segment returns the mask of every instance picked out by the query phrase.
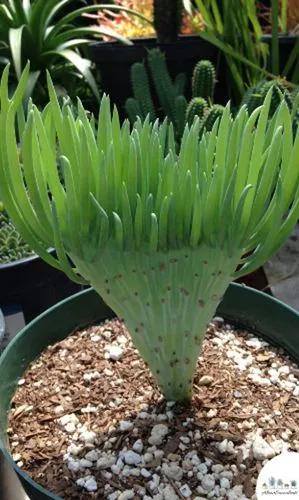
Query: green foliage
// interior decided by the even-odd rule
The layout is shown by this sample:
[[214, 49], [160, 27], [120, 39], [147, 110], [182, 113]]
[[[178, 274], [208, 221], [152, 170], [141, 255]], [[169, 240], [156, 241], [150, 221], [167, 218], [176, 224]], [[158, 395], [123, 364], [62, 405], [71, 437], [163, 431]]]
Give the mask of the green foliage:
[[[293, 138], [291, 115], [286, 103], [282, 102], [273, 117], [268, 116], [272, 96], [269, 92], [263, 105], [249, 116], [245, 106], [233, 118], [228, 104], [211, 132], [204, 131], [199, 141], [199, 120], [186, 127], [177, 150], [172, 124], [137, 120], [131, 131], [127, 121], [121, 126], [116, 109], [111, 113], [109, 98], [103, 97], [97, 124], [88, 116], [79, 101], [76, 115], [67, 105], [60, 108], [52, 82], [49, 78], [50, 103], [44, 113], [31, 105], [25, 124], [15, 118], [21, 107], [28, 76], [27, 68], [11, 101], [7, 97], [8, 73], [6, 68], [1, 82], [0, 141], [0, 195], [16, 227], [32, 249], [50, 264], [63, 271], [73, 280], [90, 284], [126, 323], [136, 347], [147, 363], [166, 398], [181, 401], [191, 399], [192, 382], [206, 328], [231, 280], [254, 270], [264, 263], [285, 240], [299, 218], [299, 134]], [[63, 181], [59, 177], [58, 159], [62, 164]], [[57, 258], [47, 252], [49, 247], [55, 247]]]
[[206, 115], [203, 123], [203, 127], [208, 131], [211, 131], [216, 121], [216, 120], [221, 118], [224, 112], [225, 108], [222, 105], [214, 104], [208, 111]]
[[185, 117], [186, 103], [183, 94], [186, 80], [184, 75], [179, 74], [173, 82], [168, 70], [164, 54], [158, 49], [149, 50], [147, 60], [154, 89], [161, 109], [155, 111], [154, 100], [152, 96], [150, 82], [145, 63], [136, 63], [131, 66], [131, 79], [134, 99], [129, 98], [125, 105], [126, 110], [131, 123], [134, 123], [138, 116], [144, 121], [148, 114], [152, 121], [162, 115], [163, 117], [167, 116], [179, 130], [183, 130]]
[[139, 104], [141, 110], [141, 114], [139, 116], [144, 120], [148, 114], [150, 118], [152, 120], [156, 119], [156, 115], [153, 102], [151, 95], [149, 79], [147, 73], [146, 69], [143, 63], [135, 63], [131, 69], [131, 78], [133, 90], [134, 98]]
[[29, 246], [22, 238], [13, 225], [8, 216], [3, 210], [0, 210], [0, 265], [9, 263], [29, 256], [33, 253]]
[[285, 1], [281, 2], [281, 20], [279, 16], [279, 0], [271, 0], [272, 21], [270, 69], [267, 69], [267, 60], [269, 53], [268, 46], [262, 40], [263, 31], [258, 13], [258, 3], [254, 0], [240, 0], [232, 5], [231, 0], [222, 0], [221, 4], [216, 0], [194, 0], [196, 5], [204, 21], [205, 29], [199, 32], [199, 36], [215, 46], [224, 54], [228, 67], [228, 76], [233, 98], [237, 104], [243, 97], [248, 87], [254, 87], [262, 78], [273, 78], [281, 76], [294, 84], [299, 84], [299, 37], [297, 40], [282, 70], [280, 64], [281, 60], [278, 25], [285, 26]]
[[290, 93], [284, 81], [275, 80], [267, 81], [263, 80], [255, 86], [248, 89], [242, 101], [242, 105], [246, 105], [246, 106], [250, 115], [257, 107], [263, 104], [269, 90], [272, 89], [272, 95], [269, 114], [272, 117], [283, 100], [285, 101], [291, 112], [291, 116], [293, 123], [294, 134], [296, 133], [298, 126], [299, 93], [297, 88]]
[[193, 97], [201, 97], [205, 99], [209, 102], [213, 102], [215, 81], [216, 75], [214, 65], [208, 60], [200, 60], [196, 65], [194, 69], [192, 81], [192, 93]]
[[[105, 35], [110, 35], [126, 43], [131, 43], [108, 28], [76, 26], [75, 21], [85, 13], [102, 10], [108, 5], [84, 5], [80, 8], [73, 8], [70, 13], [64, 14], [64, 7], [72, 4], [74, 0], [10, 0], [0, 4], [0, 64], [11, 62], [15, 73], [15, 78], [19, 80], [23, 68], [29, 59], [31, 63], [31, 72], [27, 84], [26, 97], [32, 95], [33, 91], [42, 99], [46, 85], [45, 78], [45, 69], [49, 70], [56, 84], [65, 84], [70, 94], [74, 83], [74, 78], [84, 79], [88, 84], [94, 95], [99, 99], [99, 94], [96, 81], [91, 71], [91, 63], [89, 59], [83, 56], [82, 50], [89, 42]], [[121, 10], [141, 16], [133, 11], [122, 7], [109, 5], [110, 9]]]
[[153, 0], [154, 14], [154, 25], [159, 43], [171, 43], [176, 41], [179, 33], [182, 21], [182, 17], [183, 5], [182, 0]]
[[202, 119], [208, 108], [208, 104], [206, 100], [204, 98], [200, 97], [194, 97], [190, 102], [187, 108], [186, 115], [186, 122], [191, 126], [193, 123], [196, 116], [197, 116], [201, 119]]
[[[191, 85], [193, 94], [196, 92], [196, 98], [193, 98], [189, 104], [183, 94], [186, 86], [186, 78], [184, 74], [179, 74], [173, 82], [168, 70], [164, 54], [158, 49], [154, 49], [148, 52], [147, 63], [135, 63], [131, 69], [131, 75], [133, 94], [133, 98], [129, 98], [125, 104], [125, 108], [130, 121], [133, 124], [139, 116], [143, 122], [148, 114], [152, 122], [158, 117], [163, 119], [166, 117], [171, 121], [175, 128], [176, 139], [179, 141], [181, 139], [186, 122], [192, 123], [196, 115], [202, 117], [207, 110], [208, 104], [212, 104], [215, 81], [215, 68], [211, 62], [205, 60], [201, 61], [195, 66]], [[159, 109], [155, 110], [154, 104], [155, 98], [151, 95], [154, 90], [159, 102]], [[152, 90], [147, 70], [147, 64], [150, 71], [151, 80], [154, 85]], [[208, 103], [204, 98], [206, 95]]]

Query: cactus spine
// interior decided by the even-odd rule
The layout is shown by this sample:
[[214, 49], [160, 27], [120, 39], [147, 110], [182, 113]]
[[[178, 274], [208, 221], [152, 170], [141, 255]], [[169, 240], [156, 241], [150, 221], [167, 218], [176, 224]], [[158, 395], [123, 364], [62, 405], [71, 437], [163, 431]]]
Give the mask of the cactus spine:
[[178, 137], [180, 138], [182, 137], [185, 125], [185, 119], [186, 115], [187, 107], [188, 104], [186, 98], [182, 95], [180, 95], [176, 97], [175, 102], [175, 111], [176, 121], [175, 123]]
[[225, 109], [223, 105], [214, 104], [209, 110], [205, 118], [204, 123], [204, 127], [207, 131], [211, 131], [216, 121], [216, 120], [221, 118]]
[[131, 72], [131, 78], [133, 90], [134, 97], [138, 101], [142, 114], [140, 118], [145, 119], [148, 114], [153, 121], [156, 118], [155, 111], [150, 89], [149, 79], [146, 70], [144, 63], [136, 63], [132, 65]]
[[192, 97], [201, 97], [211, 102], [213, 101], [214, 90], [215, 84], [215, 69], [212, 63], [208, 60], [200, 60], [196, 65], [194, 69], [192, 81]]
[[196, 116], [197, 116], [201, 119], [202, 119], [208, 108], [208, 106], [207, 102], [204, 98], [200, 97], [194, 97], [190, 102], [187, 108], [186, 115], [186, 122], [191, 126], [193, 122]]

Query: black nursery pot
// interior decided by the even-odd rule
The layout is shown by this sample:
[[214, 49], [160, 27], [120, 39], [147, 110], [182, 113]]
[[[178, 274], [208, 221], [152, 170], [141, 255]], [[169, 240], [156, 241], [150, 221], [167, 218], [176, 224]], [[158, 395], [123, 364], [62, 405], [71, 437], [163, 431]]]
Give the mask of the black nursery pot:
[[4, 310], [12, 306], [18, 306], [23, 312], [26, 322], [30, 321], [35, 317], [59, 301], [81, 290], [82, 287], [72, 282], [60, 271], [53, 268], [46, 263], [39, 257], [35, 255], [34, 256], [6, 264], [0, 264], [0, 305]]
[[[19, 380], [30, 363], [35, 359], [49, 346], [64, 339], [78, 327], [83, 327], [113, 317], [113, 313], [92, 289], [88, 289], [69, 298], [51, 308], [33, 321], [22, 330], [9, 345], [0, 358], [0, 452], [14, 469], [18, 476], [30, 500], [62, 500], [34, 481], [15, 464], [10, 453], [7, 436], [7, 419], [11, 401]], [[236, 326], [242, 326], [249, 330], [257, 333], [272, 344], [280, 346], [298, 363], [299, 359], [299, 313], [275, 299], [243, 285], [231, 284], [225, 294], [223, 301], [218, 307], [217, 314], [222, 316]]]
[[[169, 71], [172, 77], [182, 72], [186, 74], [187, 78], [190, 80], [195, 64], [201, 59], [208, 59], [217, 66], [219, 64], [220, 54], [217, 48], [202, 39], [198, 36], [187, 36], [181, 35], [177, 42], [166, 44], [158, 44], [156, 38], [151, 38], [133, 39], [134, 45], [125, 45], [118, 42], [101, 42], [90, 45], [90, 54], [92, 59], [99, 68], [101, 76], [101, 87], [103, 91], [110, 95], [113, 103], [116, 104], [122, 116], [125, 100], [132, 95], [132, 90], [130, 78], [130, 68], [134, 63], [143, 61], [146, 57], [148, 50], [158, 47], [165, 54]], [[226, 102], [228, 98], [228, 94], [225, 82], [225, 77], [223, 80], [217, 83], [216, 90], [215, 102]]]

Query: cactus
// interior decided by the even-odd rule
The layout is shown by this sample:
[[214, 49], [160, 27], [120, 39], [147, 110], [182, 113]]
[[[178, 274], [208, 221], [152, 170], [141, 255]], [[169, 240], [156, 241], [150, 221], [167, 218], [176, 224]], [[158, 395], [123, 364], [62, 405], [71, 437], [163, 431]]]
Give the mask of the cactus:
[[211, 131], [216, 121], [216, 120], [221, 118], [224, 112], [225, 108], [221, 105], [215, 104], [210, 108], [205, 117], [203, 125], [206, 131]]
[[263, 102], [269, 90], [272, 89], [272, 97], [270, 109], [270, 115], [272, 116], [275, 112], [284, 98], [290, 110], [292, 107], [292, 101], [291, 96], [289, 92], [285, 86], [281, 83], [275, 80], [276, 81], [269, 81], [264, 83], [260, 90], [262, 99], [262, 103]]
[[241, 106], [245, 104], [247, 108], [250, 115], [258, 106], [262, 105], [262, 100], [261, 89], [265, 83], [265, 79], [256, 85], [247, 89], [246, 93], [244, 94], [243, 99], [241, 103]]
[[183, 4], [182, 0], [153, 0], [154, 14], [154, 27], [156, 31], [157, 35], [158, 42], [162, 44], [175, 42], [179, 33], [182, 21]]
[[181, 95], [180, 95], [176, 97], [175, 102], [175, 115], [176, 119], [175, 124], [178, 138], [181, 138], [183, 134], [185, 126], [185, 119], [187, 107], [187, 101], [185, 97]]
[[196, 65], [193, 72], [192, 83], [192, 97], [201, 97], [205, 99], [209, 102], [213, 101], [214, 90], [215, 84], [215, 77], [216, 73], [213, 64], [208, 60], [200, 60]]
[[[138, 120], [132, 128], [120, 125], [116, 109], [112, 115], [109, 98], [102, 97], [98, 122], [94, 127], [79, 101], [77, 118], [71, 111], [61, 113], [52, 81], [48, 78], [50, 101], [46, 115], [33, 106], [26, 120], [20, 144], [22, 163], [17, 155], [19, 126], [16, 115], [22, 107], [29, 71], [28, 65], [12, 98], [8, 98], [8, 67], [3, 72], [0, 91], [0, 196], [19, 230], [33, 248], [46, 262], [63, 271], [76, 282], [90, 284], [125, 323], [136, 347], [145, 360], [165, 397], [172, 401], [190, 401], [192, 394], [192, 384], [206, 328], [231, 280], [254, 270], [270, 257], [284, 241], [295, 225], [299, 217], [298, 135], [294, 139], [289, 126], [290, 112], [283, 101], [274, 117], [269, 119], [270, 93], [261, 108], [251, 118], [243, 107], [234, 119], [227, 105], [213, 132], [205, 132], [199, 141], [199, 120], [186, 129], [178, 149], [173, 137], [173, 126], [165, 121], [161, 124]], [[65, 181], [60, 181], [57, 171], [56, 157], [63, 157]], [[250, 141], [250, 154], [244, 154], [244, 141]], [[46, 252], [49, 247], [56, 248], [56, 257]]]
[[156, 116], [153, 102], [151, 94], [149, 80], [145, 66], [143, 63], [134, 63], [131, 68], [131, 78], [134, 97], [138, 102], [141, 110], [141, 118], [145, 119], [148, 114], [151, 120], [155, 120]]
[[151, 73], [152, 79], [154, 83], [156, 93], [159, 99], [159, 101], [164, 111], [166, 116], [175, 124], [175, 106], [176, 90], [168, 70], [166, 62], [165, 55], [158, 49], [152, 49], [148, 54], [148, 62]]
[[283, 98], [285, 100], [290, 110], [292, 107], [292, 98], [289, 91], [287, 89], [282, 83], [276, 80], [266, 81], [262, 79], [256, 86], [249, 88], [244, 96], [242, 101], [242, 105], [245, 104], [250, 114], [259, 106], [263, 103], [267, 94], [270, 88], [272, 91], [272, 98], [270, 110], [271, 117], [275, 112]]
[[29, 256], [33, 253], [29, 246], [23, 239], [14, 227], [5, 211], [0, 210], [0, 265], [12, 262]]
[[128, 98], [125, 103], [125, 109], [128, 117], [131, 124], [134, 124], [138, 117], [143, 117], [139, 102], [134, 98]]
[[207, 111], [208, 107], [207, 101], [204, 98], [200, 97], [196, 97], [191, 100], [187, 108], [186, 113], [186, 122], [191, 126], [193, 122], [196, 115], [197, 116], [201, 119]]

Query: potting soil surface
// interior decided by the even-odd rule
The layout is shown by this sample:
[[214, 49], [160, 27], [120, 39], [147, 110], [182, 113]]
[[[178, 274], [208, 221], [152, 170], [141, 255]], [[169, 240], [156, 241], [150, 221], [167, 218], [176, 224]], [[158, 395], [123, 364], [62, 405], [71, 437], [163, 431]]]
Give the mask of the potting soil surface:
[[106, 499], [110, 500], [149, 499], [162, 500], [216, 498], [232, 500], [254, 499], [256, 479], [263, 463], [285, 450], [299, 451], [299, 369], [280, 349], [275, 348], [248, 332], [235, 329], [217, 317], [209, 326], [194, 380], [194, 393], [191, 406], [187, 407], [164, 401], [148, 369], [133, 346], [124, 324], [117, 319], [76, 332], [65, 340], [47, 349], [38, 360], [32, 363], [19, 384], [12, 406], [9, 423], [10, 446], [15, 460], [34, 480], [63, 499]]

